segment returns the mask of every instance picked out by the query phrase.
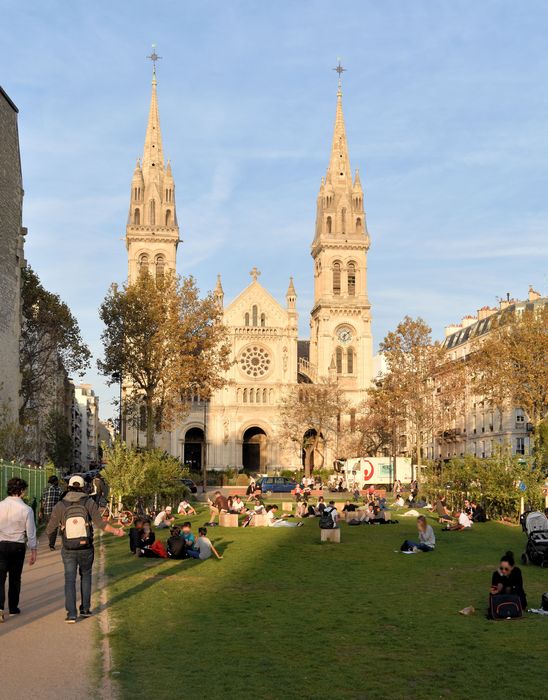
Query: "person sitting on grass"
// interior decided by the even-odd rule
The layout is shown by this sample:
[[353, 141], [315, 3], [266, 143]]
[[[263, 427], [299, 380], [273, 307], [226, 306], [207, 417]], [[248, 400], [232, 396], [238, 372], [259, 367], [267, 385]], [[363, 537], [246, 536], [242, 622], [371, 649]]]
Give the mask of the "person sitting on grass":
[[425, 516], [421, 515], [417, 518], [417, 525], [419, 536], [419, 542], [409, 540], [405, 540], [401, 547], [401, 551], [426, 552], [430, 552], [434, 550], [436, 541], [435, 535], [432, 527], [427, 522]]
[[168, 505], [165, 509], [159, 512], [154, 521], [154, 526], [158, 529], [167, 529], [171, 527], [176, 519], [172, 515], [172, 507]]
[[436, 503], [435, 508], [438, 518], [439, 523], [447, 522], [451, 522], [455, 519], [447, 507], [445, 499], [439, 497]]
[[283, 518], [277, 518], [278, 506], [276, 505], [270, 505], [266, 507], [267, 513], [267, 525], [270, 527], [298, 527], [304, 524], [301, 522], [288, 522]]
[[208, 502], [210, 509], [210, 515], [209, 524], [215, 523], [215, 518], [220, 515], [221, 512], [227, 513], [229, 510], [229, 503], [227, 497], [223, 496], [220, 491], [216, 491], [214, 501], [211, 501], [208, 497]]
[[471, 501], [472, 513], [472, 519], [474, 523], [481, 523], [486, 522], [487, 519], [485, 511], [482, 506], [475, 501]]
[[177, 510], [178, 514], [185, 515], [197, 515], [196, 511], [192, 505], [185, 499], [180, 502]]
[[144, 522], [142, 518], [136, 518], [133, 523], [133, 527], [130, 528], [128, 533], [130, 550], [132, 554], [136, 554], [136, 549], [140, 546], [141, 534]]
[[151, 527], [150, 521], [144, 519], [142, 527], [139, 532], [140, 535], [137, 548], [136, 547], [135, 555], [139, 557], [142, 556], [156, 558], [158, 556], [149, 549], [155, 543], [155, 534]]
[[347, 500], [342, 510], [344, 512], [355, 512], [357, 509], [357, 505], [354, 503], [352, 503], [348, 500]]
[[296, 517], [301, 518], [305, 518], [309, 517], [308, 507], [308, 503], [305, 501], [301, 501], [297, 503], [296, 510]]
[[219, 559], [223, 558], [215, 548], [210, 540], [207, 536], [207, 528], [203, 527], [199, 527], [199, 536], [195, 544], [195, 549], [187, 551], [188, 556], [196, 559], [205, 560], [211, 557], [212, 553]]
[[404, 507], [405, 505], [404, 499], [403, 498], [400, 493], [397, 497], [396, 499], [392, 505], [395, 507]]
[[451, 531], [458, 531], [470, 528], [472, 527], [472, 521], [463, 509], [462, 511], [457, 513], [457, 522], [449, 524], [442, 530]]
[[519, 596], [523, 610], [527, 609], [527, 600], [523, 585], [522, 573], [519, 567], [515, 566], [514, 554], [509, 550], [501, 558], [498, 569], [493, 573], [491, 584], [490, 595], [506, 594], [510, 594]]
[[175, 526], [170, 529], [170, 536], [167, 541], [167, 549], [168, 557], [174, 559], [183, 559], [187, 558], [186, 546], [185, 539], [181, 532], [180, 528]]
[[322, 514], [326, 507], [325, 501], [323, 496], [320, 496], [317, 503], [315, 507], [315, 515], [320, 518]]
[[185, 546], [186, 544], [187, 549], [193, 549], [195, 544], [195, 537], [191, 530], [191, 524], [188, 520], [182, 524], [182, 535], [185, 541]]

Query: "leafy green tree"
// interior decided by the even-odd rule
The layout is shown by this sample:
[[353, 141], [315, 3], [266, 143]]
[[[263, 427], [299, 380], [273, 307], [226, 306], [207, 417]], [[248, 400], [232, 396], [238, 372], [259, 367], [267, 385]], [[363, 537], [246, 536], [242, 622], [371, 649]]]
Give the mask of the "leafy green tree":
[[58, 296], [44, 289], [37, 275], [30, 266], [22, 268], [22, 310], [23, 320], [20, 350], [20, 362], [22, 379], [20, 417], [21, 423], [26, 424], [31, 418], [32, 412], [42, 408], [48, 394], [47, 390], [52, 378], [52, 372], [57, 371], [59, 361], [68, 373], [82, 373], [90, 364], [91, 353], [82, 338], [78, 323], [67, 305]]
[[99, 370], [110, 379], [115, 372], [122, 374], [126, 401], [144, 404], [146, 411], [146, 449], [154, 448], [155, 433], [172, 427], [174, 423], [188, 412], [188, 397], [193, 392], [207, 398], [213, 390], [223, 387], [225, 380], [223, 373], [230, 365], [226, 330], [222, 323], [222, 310], [212, 293], [201, 299], [193, 277], [182, 279], [170, 272], [156, 280], [147, 273], [143, 273], [132, 283], [120, 287], [113, 283], [100, 308], [100, 316], [105, 326], [102, 336], [105, 359], [98, 362]]
[[13, 414], [6, 405], [0, 406], [0, 460], [23, 462], [29, 453], [31, 446], [31, 441], [28, 431], [17, 421], [13, 419]]
[[71, 467], [73, 456], [73, 441], [71, 435], [68, 430], [65, 418], [62, 414], [56, 411], [51, 411], [47, 417], [44, 432], [46, 451], [47, 456], [57, 468], [65, 470]]

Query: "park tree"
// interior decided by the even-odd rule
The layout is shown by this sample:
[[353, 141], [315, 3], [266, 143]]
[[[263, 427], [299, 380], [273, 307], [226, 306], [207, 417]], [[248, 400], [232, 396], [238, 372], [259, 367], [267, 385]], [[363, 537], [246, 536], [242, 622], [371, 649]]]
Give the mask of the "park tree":
[[144, 405], [146, 417], [146, 447], [151, 450], [154, 446], [155, 433], [169, 428], [188, 412], [188, 396], [192, 393], [208, 398], [213, 390], [222, 387], [225, 381], [223, 373], [230, 365], [226, 330], [221, 321], [223, 312], [212, 293], [201, 299], [193, 277], [181, 278], [170, 272], [155, 280], [149, 273], [141, 273], [133, 283], [120, 286], [113, 284], [100, 308], [100, 317], [105, 325], [102, 335], [104, 358], [98, 362], [99, 370], [112, 381], [114, 372], [122, 376], [126, 401]]
[[57, 468], [64, 470], [70, 468], [73, 457], [73, 441], [70, 433], [68, 429], [66, 420], [63, 414], [57, 411], [53, 410], [47, 416], [44, 429], [44, 434], [46, 451], [46, 455]]
[[41, 283], [37, 275], [29, 265], [22, 269], [22, 311], [23, 319], [20, 348], [21, 390], [20, 420], [23, 425], [32, 422], [35, 413], [44, 408], [50, 399], [50, 390], [53, 376], [61, 364], [68, 373], [82, 373], [89, 367], [91, 354], [81, 335], [78, 323], [67, 305], [58, 296], [46, 290]]
[[20, 462], [23, 462], [31, 449], [29, 432], [20, 424], [18, 420], [14, 420], [13, 413], [8, 405], [0, 405], [0, 460]]
[[535, 458], [538, 464], [542, 463], [544, 447], [542, 438], [543, 434], [542, 423], [548, 419], [548, 303], [539, 307], [502, 314], [497, 318], [498, 323], [483, 337], [479, 337], [476, 341], [469, 359], [472, 387], [475, 394], [481, 396], [502, 412], [505, 407], [518, 407], [523, 410], [533, 427], [532, 439]]
[[336, 382], [326, 380], [315, 384], [304, 383], [291, 387], [282, 399], [279, 415], [279, 436], [282, 443], [294, 449], [300, 461], [303, 450], [305, 454], [305, 475], [310, 476], [312, 455], [320, 457], [320, 465], [314, 464], [314, 468], [323, 469], [327, 447], [335, 444], [340, 434], [342, 417], [348, 409], [348, 404], [341, 389]]
[[389, 332], [379, 347], [386, 358], [387, 374], [383, 379], [384, 385], [383, 394], [390, 394], [389, 402], [393, 406], [398, 405], [411, 446], [411, 453], [416, 465], [416, 476], [420, 480], [421, 464], [421, 447], [433, 437], [433, 432], [436, 421], [436, 388], [435, 383], [446, 360], [445, 352], [440, 344], [432, 341], [430, 328], [423, 319], [406, 316], [394, 331]]

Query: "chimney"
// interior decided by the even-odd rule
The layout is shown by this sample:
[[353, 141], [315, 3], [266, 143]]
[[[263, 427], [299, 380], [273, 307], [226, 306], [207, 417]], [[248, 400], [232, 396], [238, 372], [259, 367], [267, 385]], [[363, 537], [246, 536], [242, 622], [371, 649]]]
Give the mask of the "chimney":
[[445, 327], [445, 335], [446, 339], [448, 337], [459, 330], [463, 327], [459, 324], [452, 324]]
[[529, 288], [528, 294], [528, 298], [529, 302], [532, 302], [537, 300], [537, 299], [541, 298], [541, 294], [537, 291], [530, 285]]
[[477, 316], [478, 320], [482, 320], [486, 318], [496, 312], [497, 310], [496, 308], [492, 308], [488, 306], [484, 306], [477, 311]]
[[462, 317], [461, 326], [464, 328], [468, 327], [474, 323], [478, 320], [476, 316], [469, 315]]

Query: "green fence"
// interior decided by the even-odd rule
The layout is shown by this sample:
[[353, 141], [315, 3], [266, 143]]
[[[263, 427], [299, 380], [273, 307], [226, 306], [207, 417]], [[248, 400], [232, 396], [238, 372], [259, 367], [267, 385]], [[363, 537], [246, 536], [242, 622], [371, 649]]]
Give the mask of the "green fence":
[[24, 479], [28, 485], [27, 493], [25, 498], [29, 505], [32, 505], [33, 499], [36, 498], [38, 504], [39, 503], [42, 493], [47, 484], [49, 474], [44, 468], [35, 468], [22, 466], [7, 462], [0, 461], [0, 499], [7, 497], [7, 483], [9, 479], [16, 477]]

